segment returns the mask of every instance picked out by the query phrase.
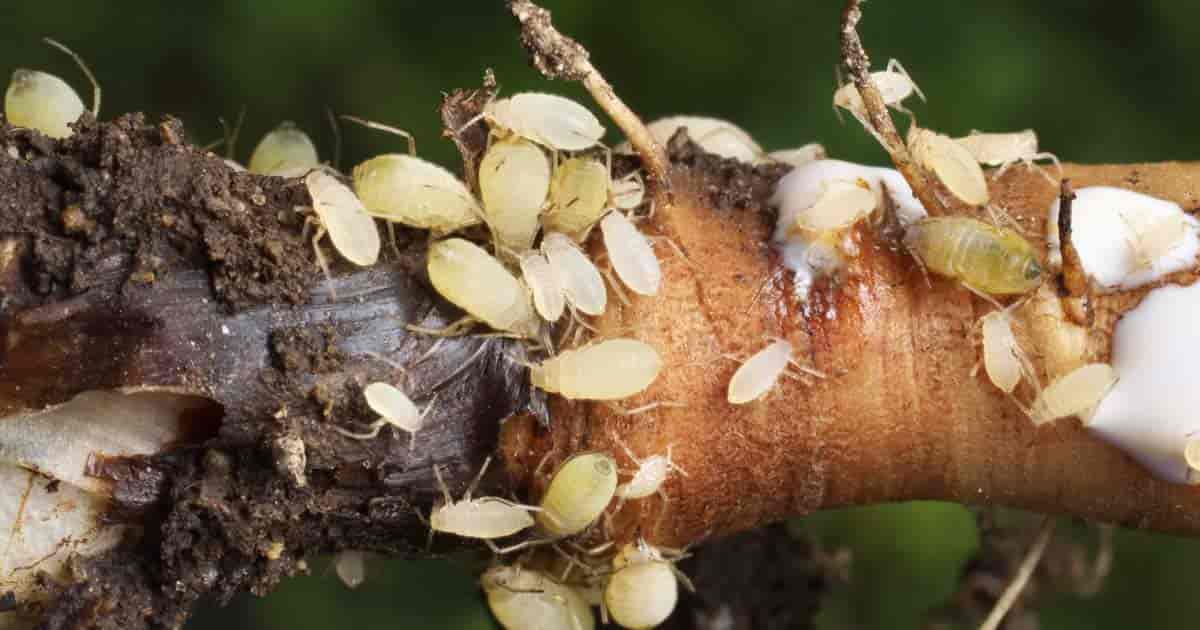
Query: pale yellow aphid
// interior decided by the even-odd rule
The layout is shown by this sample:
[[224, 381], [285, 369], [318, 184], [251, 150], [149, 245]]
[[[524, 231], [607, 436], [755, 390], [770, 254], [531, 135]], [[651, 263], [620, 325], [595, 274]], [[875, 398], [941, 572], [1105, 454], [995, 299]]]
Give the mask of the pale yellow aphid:
[[646, 296], [652, 296], [658, 293], [662, 280], [662, 274], [658, 259], [647, 239], [625, 215], [617, 210], [607, 214], [601, 221], [601, 229], [609, 260], [621, 281], [634, 292]]
[[598, 160], [586, 157], [575, 157], [563, 161], [555, 168], [550, 190], [548, 211], [543, 218], [543, 225], [548, 232], [563, 232], [581, 241], [588, 231], [604, 214], [609, 205], [612, 184], [608, 167]]
[[480, 223], [483, 215], [482, 209], [464, 183], [444, 168], [415, 156], [400, 154], [386, 154], [369, 159], [354, 168], [352, 175], [355, 190], [370, 214], [381, 219], [421, 229], [428, 229], [440, 236]]
[[612, 181], [611, 196], [611, 205], [617, 209], [626, 210], [631, 210], [641, 205], [645, 196], [645, 185], [639, 173], [635, 171], [626, 176]]
[[678, 599], [678, 583], [683, 582], [690, 590], [694, 590], [689, 581], [660, 550], [640, 539], [635, 543], [625, 545], [613, 558], [614, 572], [605, 588], [603, 600], [603, 614], [612, 618], [617, 624], [630, 629], [652, 628], [664, 622], [674, 609]]
[[596, 521], [614, 497], [618, 479], [616, 462], [612, 457], [604, 453], [593, 452], [576, 455], [565, 462], [553, 476], [539, 505], [541, 509], [536, 518], [541, 529], [552, 536], [563, 537], [577, 534]]
[[1144, 269], [1152, 268], [1154, 262], [1172, 250], [1187, 236], [1188, 224], [1184, 213], [1174, 213], [1156, 216], [1151, 218], [1141, 213], [1136, 214], [1140, 218], [1132, 220], [1122, 212], [1122, 216], [1133, 235], [1130, 239], [1130, 245], [1139, 268]]
[[538, 145], [517, 135], [490, 144], [480, 164], [479, 171], [479, 186], [486, 218], [498, 244], [508, 251], [517, 252], [528, 250], [532, 246], [539, 227], [539, 219], [551, 186], [551, 173], [549, 160]]
[[1011, 317], [1007, 310], [997, 310], [984, 315], [982, 319], [982, 340], [984, 367], [990, 381], [1003, 392], [1011, 393], [1020, 382], [1022, 375], [1022, 363], [1018, 357], [1018, 353], [1022, 352], [1011, 326]]
[[793, 350], [792, 345], [784, 340], [777, 340], [767, 346], [748, 359], [735, 371], [728, 385], [727, 398], [730, 404], [745, 404], [761, 398], [772, 388], [791, 362]]
[[1032, 128], [1021, 131], [1009, 133], [988, 133], [973, 131], [967, 136], [954, 139], [957, 143], [964, 147], [980, 164], [1000, 167], [994, 176], [999, 177], [1013, 164], [1024, 163], [1028, 168], [1037, 170], [1053, 183], [1057, 183], [1051, 176], [1035, 164], [1036, 160], [1048, 159], [1054, 163], [1058, 171], [1062, 173], [1062, 167], [1057, 157], [1051, 153], [1038, 151], [1038, 139], [1036, 133]]
[[1064, 417], [1078, 415], [1086, 425], [1092, 411], [1117, 382], [1117, 374], [1111, 365], [1102, 363], [1091, 363], [1078, 368], [1051, 383], [1042, 393], [1034, 403], [1032, 416], [1035, 424], [1040, 424]]
[[533, 385], [546, 391], [559, 394], [568, 399], [615, 400], [623, 399], [644, 391], [656, 379], [663, 362], [653, 347], [641, 341], [630, 339], [610, 339], [578, 348], [566, 350], [531, 368], [531, 380]]
[[619, 485], [616, 490], [616, 496], [623, 501], [641, 499], [657, 493], [661, 495], [661, 487], [672, 471], [677, 471], [686, 476], [686, 473], [672, 462], [672, 445], [668, 446], [665, 454], [652, 455], [640, 460], [624, 443], [617, 440], [632, 462], [636, 464], [637, 468], [629, 481]]
[[429, 520], [431, 530], [484, 541], [494, 552], [501, 553], [505, 551], [495, 546], [492, 540], [513, 535], [534, 525], [534, 520], [529, 513], [540, 508], [518, 504], [496, 497], [472, 498], [472, 494], [483, 476], [490, 462], [490, 456], [482, 466], [478, 474], [468, 487], [460, 500], [454, 501], [442, 477], [439, 464], [434, 466], [434, 473], [443, 496], [443, 502], [432, 509]]
[[[736, 159], [745, 162], [753, 162], [763, 155], [763, 150], [750, 134], [731, 122], [713, 117], [686, 115], [679, 115], [660, 118], [648, 124], [648, 129], [657, 141], [663, 145], [667, 144], [680, 127], [686, 127], [689, 138], [707, 152], [724, 157]], [[633, 152], [627, 142], [617, 146], [615, 150], [624, 153]]]
[[508, 98], [495, 100], [486, 105], [481, 116], [496, 130], [528, 139], [552, 150], [565, 151], [582, 151], [598, 144], [606, 131], [597, 118], [585, 107], [567, 98], [551, 94], [539, 93], [520, 93]]
[[824, 183], [821, 195], [813, 205], [797, 213], [790, 231], [804, 233], [816, 234], [843, 229], [852, 225], [860, 219], [870, 214], [876, 208], [877, 199], [869, 184], [860, 178], [854, 181], [834, 180]]
[[298, 177], [319, 166], [320, 162], [315, 145], [307, 134], [290, 121], [284, 121], [278, 127], [266, 134], [252, 152], [247, 168], [251, 173], [284, 177]]
[[425, 417], [436, 401], [431, 401], [424, 411], [420, 411], [408, 396], [401, 390], [387, 383], [377, 382], [367, 385], [363, 390], [366, 403], [380, 418], [369, 425], [366, 433], [352, 433], [335, 426], [338, 432], [355, 439], [370, 439], [376, 437], [384, 425], [389, 425], [410, 433], [410, 451], [415, 443], [415, 434], [423, 426]]
[[[37, 130], [49, 137], [59, 139], [68, 137], [73, 133], [69, 125], [77, 121], [85, 110], [82, 100], [72, 88], [59, 77], [43, 72], [25, 69], [16, 69], [5, 94], [5, 116], [10, 125]], [[101, 100], [101, 89], [93, 74], [81, 57], [62, 44], [50, 38], [43, 38], [44, 42], [69, 55], [88, 79], [93, 88], [92, 115], [98, 118]]]
[[[366, 212], [362, 204], [352, 191], [335, 177], [322, 171], [314, 170], [305, 177], [305, 184], [310, 196], [317, 226], [312, 242], [317, 259], [326, 277], [330, 277], [327, 263], [319, 247], [319, 241], [327, 232], [336, 250], [347, 260], [359, 266], [369, 266], [377, 261], [381, 243], [375, 222]], [[306, 220], [306, 226], [315, 221], [311, 215]]]
[[563, 289], [567, 302], [583, 313], [595, 316], [603, 313], [607, 303], [607, 291], [602, 276], [595, 266], [579, 248], [569, 236], [558, 232], [549, 232], [543, 236], [541, 248], [550, 265], [555, 272]]
[[1189, 483], [1195, 484], [1200, 483], [1200, 439], [1193, 438], [1189, 438], [1184, 447], [1184, 454], [1185, 460], [1189, 468], [1187, 476]]
[[920, 220], [909, 227], [904, 236], [904, 245], [931, 271], [956, 279], [978, 291], [989, 294], [1023, 294], [1035, 289], [1042, 283], [1042, 268], [1033, 247], [1024, 237], [1010, 229], [1002, 228], [969, 217], [934, 217]]
[[[925, 96], [897, 59], [890, 59], [885, 70], [871, 73], [871, 81], [878, 90], [885, 105], [906, 113], [910, 113], [903, 105], [903, 101], [915, 93], [924, 102]], [[869, 124], [866, 108], [860, 93], [852, 81], [838, 87], [833, 96], [833, 105], [847, 110], [869, 130], [873, 130], [873, 126]]]
[[964, 202], [973, 205], [986, 205], [991, 197], [985, 176], [980, 165], [968, 150], [948, 136], [912, 125], [909, 131], [907, 141], [908, 147], [914, 159], [925, 169], [934, 174], [953, 195]]
[[577, 592], [541, 572], [514, 566], [496, 566], [487, 570], [480, 579], [490, 609], [499, 624], [507, 630], [593, 630], [595, 626], [594, 617], [589, 606]]
[[366, 581], [366, 553], [358, 550], [346, 550], [336, 554], [333, 562], [335, 573], [344, 585], [351, 589], [355, 589]]
[[816, 143], [811, 143], [797, 148], [774, 151], [768, 154], [768, 158], [776, 162], [780, 162], [795, 167], [799, 167], [817, 160], [821, 160], [826, 158], [826, 151], [822, 144]]
[[565, 298], [562, 287], [556, 274], [543, 254], [533, 251], [524, 253], [520, 258], [519, 263], [525, 283], [529, 288], [532, 295], [534, 306], [540, 316], [548, 322], [557, 321], [564, 311], [565, 305]]
[[458, 238], [450, 238], [431, 244], [428, 253], [427, 267], [431, 283], [439, 294], [469, 314], [495, 329], [529, 337], [536, 335], [539, 325], [527, 291], [518, 279], [496, 259], [474, 243]]

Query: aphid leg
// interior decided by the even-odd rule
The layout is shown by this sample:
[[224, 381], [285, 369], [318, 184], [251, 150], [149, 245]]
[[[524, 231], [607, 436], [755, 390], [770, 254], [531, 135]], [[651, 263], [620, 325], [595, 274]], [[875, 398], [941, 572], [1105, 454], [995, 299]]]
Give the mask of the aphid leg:
[[535, 547], [553, 543], [560, 539], [557, 538], [547, 538], [543, 539], [534, 539], [528, 540], [505, 547], [499, 547], [491, 539], [483, 539], [483, 541], [494, 554], [499, 555], [505, 555], [523, 549]]
[[643, 413], [662, 407], [677, 408], [683, 408], [688, 405], [679, 402], [663, 401], [658, 401], [650, 403], [631, 409], [625, 409], [616, 403], [610, 401], [607, 405], [614, 413], [627, 416]]
[[672, 561], [669, 565], [671, 570], [674, 575], [687, 590], [692, 593], [696, 592], [694, 584], [688, 576], [679, 569], [677, 567]]
[[625, 294], [618, 281], [614, 276], [611, 267], [607, 267], [599, 269], [620, 300], [626, 307], [631, 307], [632, 303]]
[[[470, 119], [466, 122], [455, 129], [450, 132], [456, 136], [460, 135], [463, 131], [486, 118], [486, 113], [482, 110], [480, 113]], [[488, 101], [489, 104], [495, 98], [495, 94]], [[491, 139], [489, 133], [488, 144], [490, 147]]]
[[93, 102], [91, 110], [92, 115], [98, 118], [100, 109], [101, 99], [101, 89], [98, 82], [88, 66], [79, 55], [63, 44], [49, 37], [44, 37], [43, 42], [69, 55], [81, 70], [90, 83], [93, 89]]
[[398, 242], [397, 242], [394, 224], [392, 221], [385, 221], [387, 228], [390, 242], [394, 252], [398, 257], [402, 256], [401, 251], [398, 246]]
[[436, 351], [446, 339], [445, 337], [439, 337], [424, 354], [412, 363], [413, 368], [426, 360], [431, 356], [433, 356]]
[[490, 338], [480, 343], [479, 347], [474, 354], [459, 366], [450, 374], [444, 378], [432, 387], [430, 391], [437, 391], [444, 387], [460, 375], [481, 357], [490, 344]]
[[236, 145], [246, 117], [247, 108], [244, 104], [239, 110], [238, 115], [231, 130], [227, 126], [223, 119], [219, 119], [225, 132], [225, 147], [226, 153], [225, 158], [233, 160], [236, 154]]
[[992, 178], [997, 179], [1001, 178], [1008, 168], [1021, 160], [1009, 160], [1002, 163], [998, 169], [993, 173]]
[[687, 256], [682, 250], [680, 246], [672, 238], [665, 236], [655, 236], [646, 238], [653, 243], [662, 241], [667, 243], [678, 257], [688, 266], [694, 270], [698, 268]]
[[893, 71], [898, 72], [906, 78], [913, 87], [914, 91], [923, 102], [927, 102], [925, 96], [911, 76], [897, 59], [891, 58], [885, 68], [888, 71]]
[[[1058, 178], [1061, 179], [1063, 175], [1063, 170], [1062, 165], [1057, 156], [1051, 153], [1045, 152], [1035, 154], [1028, 159], [1031, 164], [1036, 160], [1047, 159], [1053, 163], [1058, 173]], [[1040, 166], [1034, 165], [1030, 168], [1037, 168], [1053, 185], [1059, 182], [1052, 177], [1043, 169]]]
[[414, 324], [406, 324], [405, 329], [411, 332], [437, 337], [455, 337], [465, 335], [478, 321], [469, 314], [442, 328], [430, 328]]
[[333, 426], [333, 429], [340, 434], [349, 438], [360, 440], [374, 439], [379, 434], [383, 426], [387, 424], [386, 420], [382, 418], [368, 425], [369, 430], [365, 433], [358, 433], [347, 430], [337, 426]]
[[350, 115], [340, 115], [342, 119], [354, 122], [368, 128], [400, 136], [407, 139], [409, 151], [410, 155], [416, 156], [415, 139], [409, 132], [387, 125]]
[[[441, 392], [435, 393], [430, 401], [421, 412], [418, 418], [417, 425], [419, 426], [423, 426], [424, 419], [431, 409], [433, 409]], [[417, 431], [414, 431], [409, 434], [410, 440], [410, 444], [409, 451], [412, 452], [414, 448]]]
[[440, 471], [441, 466], [438, 464], [434, 464], [433, 469], [438, 486], [443, 495], [444, 504], [447, 505], [454, 503], [452, 496], [447, 485], [444, 480]]
[[327, 281], [331, 297], [333, 301], [338, 300], [336, 291], [327, 261], [319, 246], [319, 241], [326, 233], [324, 225], [317, 219], [311, 215], [306, 218], [305, 224], [306, 228], [310, 222], [317, 226], [314, 235], [311, 240], [316, 259]]
[[466, 490], [462, 500], [466, 501], [470, 501], [472, 494], [476, 489], [487, 469], [491, 460], [491, 455], [487, 456], [478, 473]]
[[997, 301], [996, 299], [984, 292], [977, 289], [965, 282], [961, 282], [962, 286], [974, 294], [999, 310], [1004, 310], [1004, 306]]

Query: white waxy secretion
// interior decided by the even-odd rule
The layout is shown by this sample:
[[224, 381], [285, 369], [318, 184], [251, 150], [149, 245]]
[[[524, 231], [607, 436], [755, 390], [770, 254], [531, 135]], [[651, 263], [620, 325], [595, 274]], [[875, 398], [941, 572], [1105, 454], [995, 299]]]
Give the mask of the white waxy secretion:
[[[1076, 197], [1072, 205], [1071, 239], [1078, 253], [1083, 270], [1100, 290], [1128, 290], [1151, 283], [1170, 273], [1195, 267], [1200, 249], [1200, 222], [1184, 213], [1177, 203], [1114, 187], [1084, 187], [1075, 191]], [[1059, 201], [1055, 199], [1047, 219], [1047, 240], [1051, 265], [1057, 268], [1062, 265], [1060, 237], [1058, 231]]]
[[507, 630], [594, 630], [595, 620], [588, 604], [571, 588], [559, 583], [544, 573], [515, 566], [496, 566], [487, 570], [480, 579], [490, 610], [501, 626]]
[[434, 466], [434, 472], [443, 495], [443, 502], [432, 510], [429, 523], [432, 530], [485, 541], [492, 547], [491, 540], [515, 534], [534, 525], [534, 521], [529, 512], [538, 508], [516, 504], [497, 497], [472, 497], [473, 492], [486, 471], [490, 461], [490, 456], [481, 467], [480, 471], [459, 500], [455, 502], [442, 478], [439, 464]]
[[998, 388], [1006, 393], [1011, 393], [1019, 383], [1022, 375], [1022, 365], [1018, 358], [1019, 346], [1011, 326], [1011, 317], [1006, 310], [992, 311], [982, 317], [982, 340], [984, 367], [990, 381]]
[[13, 74], [5, 95], [5, 116], [10, 125], [37, 130], [49, 137], [59, 139], [68, 137], [73, 133], [68, 124], [76, 122], [86, 109], [82, 100], [72, 87], [59, 77], [43, 72], [25, 69], [16, 69]]
[[816, 143], [812, 143], [793, 149], [786, 149], [774, 151], [767, 155], [772, 160], [793, 166], [794, 167], [799, 167], [818, 160], [822, 160], [826, 158], [826, 151], [823, 145]]
[[465, 184], [446, 169], [420, 158], [405, 154], [388, 154], [372, 158], [355, 167], [352, 174], [354, 188], [370, 214], [382, 219], [421, 229], [428, 229], [439, 235], [447, 234], [482, 222], [483, 211]]
[[313, 209], [321, 225], [313, 239], [314, 249], [324, 267], [323, 257], [317, 244], [323, 232], [328, 234], [335, 248], [345, 259], [359, 266], [369, 266], [377, 261], [380, 250], [380, 237], [374, 221], [352, 190], [330, 174], [317, 170], [309, 173], [304, 179], [313, 204]]
[[567, 235], [557, 232], [550, 232], [544, 235], [541, 246], [542, 251], [558, 278], [567, 300], [573, 307], [586, 314], [595, 316], [603, 313], [607, 303], [607, 291], [602, 277], [597, 268]]
[[246, 169], [255, 174], [288, 177], [301, 176], [320, 165], [318, 154], [315, 145], [307, 134], [290, 121], [285, 121], [264, 136], [252, 153]]
[[[686, 127], [689, 138], [706, 151], [723, 157], [737, 159], [744, 162], [754, 162], [763, 155], [763, 150], [750, 134], [731, 122], [713, 117], [688, 115], [677, 115], [657, 119], [646, 126], [657, 142], [665, 146], [674, 135], [679, 128]], [[616, 146], [615, 151], [621, 153], [631, 153], [632, 149], [628, 141]]]
[[1057, 157], [1050, 153], [1038, 151], [1038, 139], [1036, 133], [1033, 129], [1009, 133], [986, 133], [975, 131], [966, 136], [954, 140], [968, 151], [980, 165], [999, 166], [996, 176], [1000, 176], [1012, 165], [1019, 162], [1032, 169], [1036, 168], [1052, 181], [1048, 174], [1035, 165], [1035, 161], [1044, 159], [1051, 160], [1061, 173], [1062, 168]]
[[479, 184], [485, 214], [497, 241], [506, 249], [513, 252], [525, 251], [531, 247], [539, 227], [539, 219], [550, 189], [551, 175], [549, 160], [537, 144], [520, 137], [515, 136], [493, 143], [488, 149], [479, 165]]
[[569, 349], [531, 368], [531, 381], [537, 387], [569, 399], [616, 400], [627, 398], [643, 391], [657, 378], [663, 362], [654, 347], [640, 341], [631, 339], [610, 339], [575, 349]]
[[496, 259], [474, 243], [456, 237], [436, 242], [429, 247], [427, 267], [431, 282], [438, 293], [454, 304], [495, 329], [525, 336], [536, 335], [538, 324], [527, 290], [516, 277]]
[[751, 402], [763, 396], [773, 387], [785, 370], [792, 358], [793, 349], [791, 344], [784, 340], [777, 340], [768, 345], [744, 362], [734, 373], [728, 384], [727, 399], [732, 404], [743, 404]]
[[[562, 162], [555, 168], [549, 194], [549, 209], [543, 219], [545, 230], [561, 232], [581, 240], [606, 211], [612, 187], [609, 170], [602, 162], [587, 157], [573, 157]], [[627, 196], [635, 193], [627, 191]]]
[[1200, 388], [1196, 387], [1195, 357], [1200, 353], [1200, 326], [1196, 326], [1196, 313], [1200, 312], [1200, 283], [1187, 286], [1165, 286], [1154, 289], [1134, 308], [1124, 314], [1114, 330], [1110, 361], [1120, 378], [1086, 423], [1086, 428], [1129, 454], [1159, 478], [1176, 483], [1188, 483], [1190, 468], [1187, 459], [1187, 448], [1200, 434]]
[[541, 510], [536, 517], [539, 527], [550, 535], [558, 537], [574, 535], [582, 531], [594, 522], [603, 512], [615, 495], [618, 479], [616, 461], [605, 453], [592, 452], [575, 455], [562, 464], [552, 477], [539, 505]]
[[605, 130], [596, 117], [585, 107], [565, 97], [542, 93], [519, 93], [509, 98], [493, 100], [485, 108], [483, 116], [494, 127], [527, 139], [553, 150], [568, 151], [581, 151], [599, 144]]
[[556, 274], [543, 254], [533, 251], [524, 253], [520, 258], [519, 263], [524, 280], [531, 292], [535, 308], [541, 317], [549, 322], [557, 321], [564, 311], [565, 305], [565, 298], [563, 290]]
[[1068, 416], [1079, 416], [1085, 425], [1090, 423], [1090, 415], [1093, 410], [1109, 392], [1118, 380], [1117, 374], [1111, 365], [1102, 363], [1091, 363], [1082, 366], [1057, 379], [1045, 388], [1034, 404], [1033, 413], [1035, 423], [1039, 424]]
[[973, 205], [984, 205], [988, 203], [990, 195], [986, 178], [980, 165], [966, 148], [946, 135], [912, 125], [909, 131], [907, 143], [914, 159], [925, 169], [937, 176], [947, 190], [963, 202]]
[[641, 295], [652, 296], [658, 293], [662, 279], [661, 269], [656, 255], [648, 240], [624, 214], [618, 211], [612, 211], [601, 220], [601, 230], [610, 261], [619, 278], [633, 291]]

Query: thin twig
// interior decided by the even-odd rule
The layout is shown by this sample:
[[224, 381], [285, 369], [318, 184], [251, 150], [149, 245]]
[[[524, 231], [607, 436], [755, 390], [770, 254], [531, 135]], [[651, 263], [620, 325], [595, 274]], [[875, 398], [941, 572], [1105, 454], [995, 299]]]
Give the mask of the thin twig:
[[668, 188], [670, 167], [665, 149], [655, 139], [638, 116], [618, 97], [612, 87], [589, 61], [589, 53], [581, 44], [559, 32], [552, 24], [550, 12], [527, 0], [510, 0], [508, 8], [521, 25], [522, 43], [531, 56], [533, 64], [545, 77], [580, 81], [596, 101], [626, 136], [640, 157], [650, 178], [661, 188]]
[[914, 160], [896, 129], [882, 97], [871, 77], [869, 60], [857, 31], [857, 26], [862, 17], [861, 0], [848, 0], [842, 16], [841, 35], [842, 58], [861, 97], [876, 136], [886, 150], [897, 169], [904, 177], [930, 216], [944, 216], [952, 213], [934, 192], [934, 187]]
[[1023, 591], [1039, 562], [1052, 536], [1057, 521], [1050, 516], [1044, 516], [1034, 541], [1026, 554], [1013, 579], [1006, 588], [984, 622], [980, 625], [979, 630], [996, 630]]

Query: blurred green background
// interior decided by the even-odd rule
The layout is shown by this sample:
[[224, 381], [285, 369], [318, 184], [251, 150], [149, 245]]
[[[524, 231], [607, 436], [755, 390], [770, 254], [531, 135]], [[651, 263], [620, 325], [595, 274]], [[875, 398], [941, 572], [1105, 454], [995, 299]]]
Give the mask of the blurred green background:
[[[221, 138], [218, 116], [232, 119], [244, 105], [248, 112], [237, 158], [244, 161], [262, 133], [288, 118], [311, 132], [327, 158], [333, 154], [325, 107], [401, 126], [416, 134], [420, 154], [453, 167], [453, 149], [440, 137], [435, 110], [443, 90], [478, 85], [484, 67], [494, 67], [505, 93], [542, 89], [584, 99], [579, 86], [545, 82], [529, 69], [501, 0], [392, 1], [282, 0], [181, 2], [77, 0], [69, 3], [8, 1], [0, 7], [0, 22], [8, 27], [0, 43], [0, 74], [23, 65], [59, 74], [87, 93], [80, 75], [67, 58], [38, 41], [53, 35], [87, 58], [105, 88], [103, 118], [127, 111], [174, 114], [185, 120], [191, 139], [202, 143]], [[1038, 129], [1044, 149], [1081, 163], [1198, 158], [1194, 117], [1200, 82], [1190, 80], [1200, 63], [1200, 3], [1176, 1], [997, 0], [977, 3], [928, 0], [876, 0], [867, 6], [862, 35], [878, 66], [891, 57], [900, 58], [931, 100], [914, 106], [923, 123], [956, 135], [972, 130]], [[630, 105], [647, 118], [676, 113], [702, 113], [736, 121], [771, 150], [822, 140], [832, 156], [881, 164], [885, 156], [855, 124], [839, 125], [830, 108], [840, 0], [546, 0], [561, 28], [590, 47], [594, 60]], [[848, 545], [856, 553], [852, 584], [834, 596], [821, 619], [827, 628], [917, 628], [919, 614], [948, 597], [964, 560], [977, 543], [973, 520], [962, 507], [910, 503], [817, 515], [800, 524], [831, 545]], [[266, 600], [241, 599], [223, 610], [205, 610], [189, 628], [309, 630], [340, 628], [491, 628], [467, 571], [445, 562], [406, 562], [374, 560], [366, 586], [349, 592], [315, 559], [313, 576], [290, 581]], [[1042, 618], [1044, 628], [1191, 628], [1200, 611], [1193, 584], [1200, 543], [1124, 531], [1117, 535], [1116, 569], [1100, 596], [1087, 601], [1050, 596]], [[345, 127], [344, 164], [403, 147], [400, 140], [354, 127]]]

